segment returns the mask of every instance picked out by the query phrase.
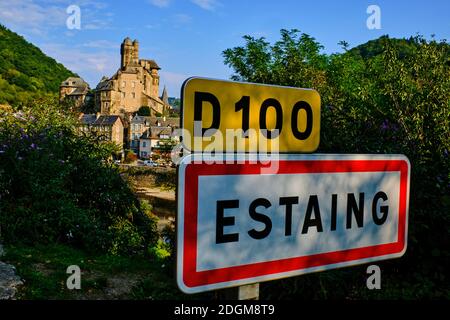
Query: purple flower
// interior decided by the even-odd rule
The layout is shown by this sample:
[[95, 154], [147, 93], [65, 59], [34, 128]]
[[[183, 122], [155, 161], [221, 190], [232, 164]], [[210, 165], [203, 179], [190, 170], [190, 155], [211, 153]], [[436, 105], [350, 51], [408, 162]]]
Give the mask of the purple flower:
[[37, 147], [35, 143], [33, 143], [29, 146], [33, 149], [37, 149], [35, 148]]
[[387, 119], [385, 119], [382, 124], [381, 126], [381, 130], [383, 131], [387, 131], [389, 128], [389, 124]]

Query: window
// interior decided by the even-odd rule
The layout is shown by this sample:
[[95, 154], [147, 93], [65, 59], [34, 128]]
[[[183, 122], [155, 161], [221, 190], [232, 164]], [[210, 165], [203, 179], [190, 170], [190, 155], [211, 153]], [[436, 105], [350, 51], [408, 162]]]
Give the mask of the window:
[[135, 88], [135, 81], [132, 81], [132, 83], [131, 87], [134, 88]]
[[126, 86], [126, 82], [124, 81], [122, 81], [122, 88]]
[[132, 96], [132, 98], [135, 99], [135, 93], [133, 91]]
[[144, 140], [142, 143], [142, 147], [145, 148], [146, 148], [146, 143]]

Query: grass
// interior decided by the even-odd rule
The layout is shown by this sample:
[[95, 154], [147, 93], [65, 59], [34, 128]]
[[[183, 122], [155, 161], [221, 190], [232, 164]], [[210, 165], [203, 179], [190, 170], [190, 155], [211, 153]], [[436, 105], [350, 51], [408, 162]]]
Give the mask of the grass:
[[[19, 299], [43, 300], [52, 299], [138, 299], [171, 300], [208, 298], [204, 295], [185, 295], [177, 287], [174, 277], [173, 267], [167, 263], [171, 260], [166, 257], [159, 258], [129, 257], [106, 255], [93, 255], [66, 245], [55, 244], [43, 246], [6, 246], [6, 255], [1, 259], [15, 266], [18, 274], [24, 281], [24, 285], [20, 287], [17, 297]], [[67, 278], [71, 275], [66, 273], [67, 267], [71, 265], [78, 265], [81, 270], [81, 289], [68, 290], [66, 286]]]

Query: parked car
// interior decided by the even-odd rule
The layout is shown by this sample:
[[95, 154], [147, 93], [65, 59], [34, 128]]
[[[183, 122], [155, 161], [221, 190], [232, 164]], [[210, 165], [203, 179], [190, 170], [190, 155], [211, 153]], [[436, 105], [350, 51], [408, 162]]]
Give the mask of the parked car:
[[151, 160], [144, 160], [143, 163], [145, 166], [157, 167], [157, 164]]

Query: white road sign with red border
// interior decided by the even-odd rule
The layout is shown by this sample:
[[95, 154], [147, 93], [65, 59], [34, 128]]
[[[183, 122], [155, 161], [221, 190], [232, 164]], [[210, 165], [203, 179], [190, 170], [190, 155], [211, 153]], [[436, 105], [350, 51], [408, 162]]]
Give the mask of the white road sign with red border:
[[218, 157], [214, 156], [215, 163], [203, 163], [198, 159], [211, 160], [205, 155], [190, 155], [182, 159], [179, 168], [177, 233], [177, 284], [183, 292], [192, 293], [270, 280], [341, 267], [400, 257], [406, 252], [409, 193], [410, 163], [404, 155], [340, 155], [336, 154], [278, 155], [278, 160], [272, 160], [271, 166], [276, 168], [276, 172], [268, 172], [266, 164], [256, 161], [259, 155], [220, 155], [230, 163], [217, 163]]

